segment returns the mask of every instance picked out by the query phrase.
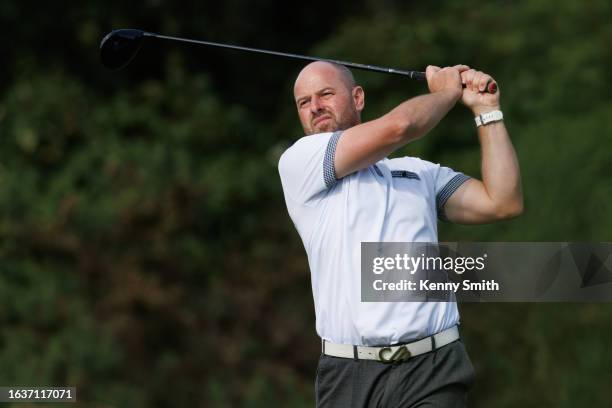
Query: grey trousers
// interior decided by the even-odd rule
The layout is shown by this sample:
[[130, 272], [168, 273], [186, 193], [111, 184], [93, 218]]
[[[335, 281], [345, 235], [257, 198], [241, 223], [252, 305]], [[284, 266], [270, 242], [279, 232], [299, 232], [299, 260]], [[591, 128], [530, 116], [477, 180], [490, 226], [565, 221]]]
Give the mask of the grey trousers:
[[415, 408], [436, 407], [465, 407], [467, 403], [467, 393], [474, 383], [474, 368], [460, 339], [434, 351], [414, 357], [406, 361], [389, 364], [371, 360], [357, 360], [327, 356], [322, 354], [319, 360], [315, 384], [316, 406], [320, 408], [340, 408], [344, 407], [357, 408], [411, 407]]

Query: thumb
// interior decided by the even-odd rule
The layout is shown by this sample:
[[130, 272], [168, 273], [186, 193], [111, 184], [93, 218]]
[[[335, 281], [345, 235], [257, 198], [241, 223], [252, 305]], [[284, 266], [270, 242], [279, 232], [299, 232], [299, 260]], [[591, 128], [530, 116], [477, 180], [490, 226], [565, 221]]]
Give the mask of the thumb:
[[440, 71], [441, 68], [437, 66], [432, 65], [428, 65], [426, 69], [426, 76], [428, 80], [430, 79], [433, 74], [439, 71]]

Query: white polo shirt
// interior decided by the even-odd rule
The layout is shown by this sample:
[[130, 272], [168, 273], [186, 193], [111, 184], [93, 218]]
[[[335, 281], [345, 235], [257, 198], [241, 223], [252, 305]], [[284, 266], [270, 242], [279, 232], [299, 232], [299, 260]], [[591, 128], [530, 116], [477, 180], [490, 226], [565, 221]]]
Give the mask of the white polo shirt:
[[308, 256], [315, 309], [317, 334], [323, 339], [337, 343], [376, 346], [407, 342], [428, 336], [453, 326], [460, 321], [456, 302], [361, 302], [361, 269], [360, 260], [361, 242], [437, 242], [437, 218], [444, 219], [443, 206], [452, 193], [469, 177], [437, 164], [411, 157], [384, 159], [369, 167], [336, 181], [333, 160], [337, 143], [342, 131], [332, 133], [323, 133], [303, 137], [283, 153], [279, 162], [279, 171], [288, 211], [302, 240]]

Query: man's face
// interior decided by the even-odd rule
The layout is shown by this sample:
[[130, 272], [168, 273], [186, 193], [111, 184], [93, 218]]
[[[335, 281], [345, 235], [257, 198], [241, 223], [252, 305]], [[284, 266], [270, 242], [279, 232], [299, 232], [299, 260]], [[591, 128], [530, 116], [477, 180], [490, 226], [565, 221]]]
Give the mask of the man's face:
[[359, 87], [351, 88], [340, 71], [330, 64], [322, 62], [315, 62], [304, 68], [297, 78], [294, 89], [294, 95], [299, 117], [303, 128], [306, 135], [346, 129], [360, 123], [360, 112], [363, 107], [363, 90]]

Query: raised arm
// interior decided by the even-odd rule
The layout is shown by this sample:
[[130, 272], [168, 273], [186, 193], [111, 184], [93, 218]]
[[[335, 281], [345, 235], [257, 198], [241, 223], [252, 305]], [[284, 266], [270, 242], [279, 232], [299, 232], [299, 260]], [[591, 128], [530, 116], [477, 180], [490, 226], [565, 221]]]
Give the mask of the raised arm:
[[384, 158], [397, 149], [421, 137], [431, 130], [446, 114], [456, 103], [462, 95], [461, 73], [469, 68], [462, 65], [453, 67], [441, 68], [429, 66], [426, 72], [430, 93], [407, 100], [380, 118], [354, 126], [345, 130], [337, 145], [334, 162], [336, 175], [338, 179], [369, 166]]
[[[444, 208], [445, 215], [451, 222], [465, 224], [480, 224], [515, 217], [521, 214], [523, 210], [523, 197], [522, 193], [519, 166], [515, 151], [503, 121], [499, 121], [478, 127], [478, 136], [480, 141], [482, 154], [481, 165], [482, 181], [474, 179], [465, 182], [447, 201]], [[486, 83], [493, 78], [482, 72], [471, 69], [462, 72], [462, 80], [467, 87], [463, 90], [461, 101], [469, 108], [475, 116], [495, 110], [500, 110], [500, 90], [493, 94], [483, 93]]]

